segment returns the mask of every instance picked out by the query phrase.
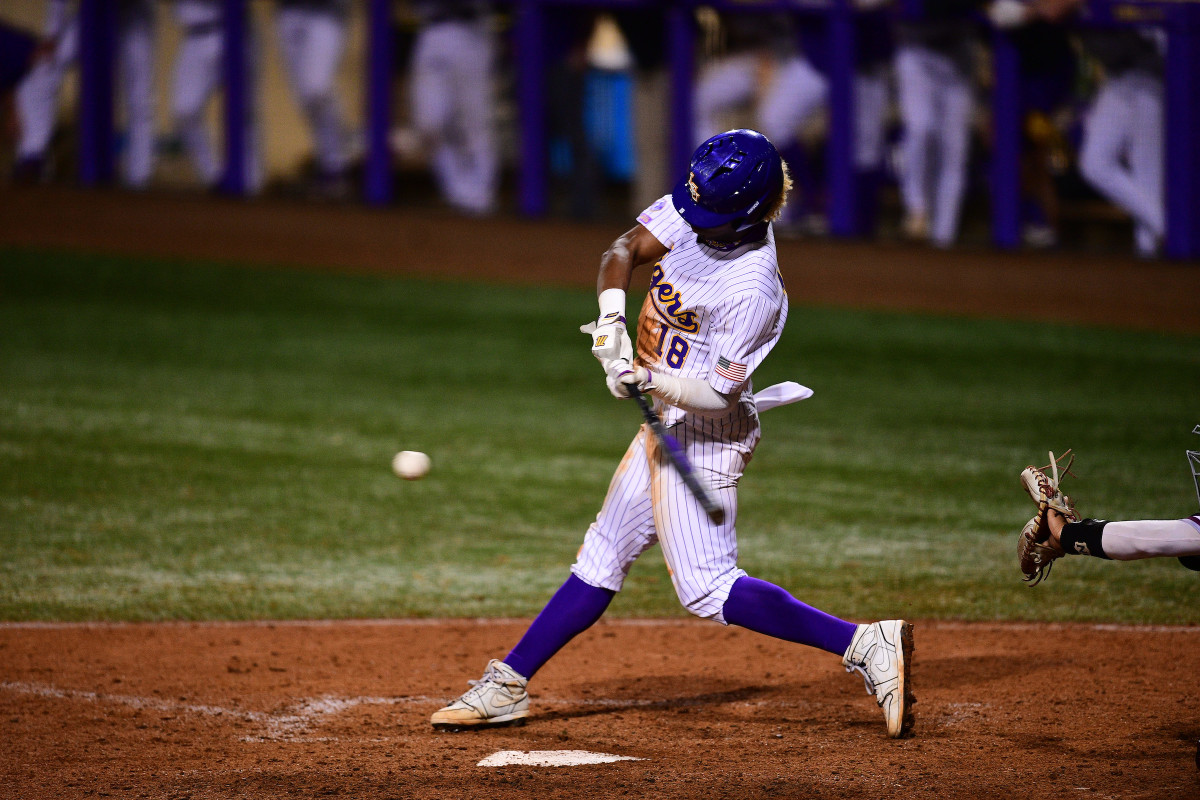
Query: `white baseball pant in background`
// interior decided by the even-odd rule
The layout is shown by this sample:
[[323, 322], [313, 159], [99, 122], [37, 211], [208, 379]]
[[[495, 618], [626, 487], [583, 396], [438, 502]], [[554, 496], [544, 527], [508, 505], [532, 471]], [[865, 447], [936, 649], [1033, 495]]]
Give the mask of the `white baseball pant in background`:
[[499, 164], [493, 124], [493, 101], [492, 74], [494, 47], [486, 19], [441, 21], [428, 24], [419, 31], [414, 47], [412, 67], [412, 110], [414, 125], [431, 153], [431, 166], [442, 195], [453, 206], [469, 213], [485, 214], [495, 209]]
[[923, 47], [904, 45], [897, 50], [895, 62], [899, 106], [904, 128], [902, 156], [901, 192], [907, 215], [928, 218], [932, 243], [942, 247], [951, 245], [957, 237], [960, 214], [965, 189], [972, 107], [972, 91], [969, 79], [950, 57]]
[[[146, 186], [152, 176], [155, 146], [154, 95], [154, 4], [152, 0], [123, 0], [118, 4], [119, 26], [117, 47], [120, 105], [124, 110], [124, 126], [126, 141], [122, 161], [122, 177], [127, 186], [138, 188]], [[20, 160], [46, 158], [58, 114], [58, 99], [65, 72], [77, 60], [79, 49], [79, 21], [77, 12], [63, 0], [52, 0], [48, 7], [45, 36], [56, 41], [54, 53], [39, 61], [22, 82], [15, 95], [20, 127], [16, 156]]]
[[1145, 256], [1154, 256], [1165, 233], [1163, 87], [1161, 79], [1145, 71], [1136, 70], [1107, 79], [1100, 88], [1087, 118], [1079, 159], [1080, 172], [1099, 192], [1135, 218], [1136, 251]]
[[[79, 28], [77, 15], [72, 14], [65, 18], [48, 22], [45, 36], [57, 40], [52, 54], [39, 60], [21, 82], [15, 96], [20, 128], [16, 154], [19, 161], [44, 157], [53, 134], [57, 117], [57, 98], [65, 72], [77, 57]], [[64, 4], [54, 4], [61, 8]]]
[[340, 176], [347, 167], [346, 133], [337, 99], [335, 78], [346, 43], [347, 14], [340, 3], [332, 2], [324, 5], [297, 4], [293, 5], [282, 4], [278, 9], [277, 30], [292, 89], [312, 128], [318, 166], [324, 176]]
[[[201, 181], [208, 187], [216, 186], [222, 176], [224, 159], [216, 154], [212, 144], [205, 112], [208, 103], [222, 82], [223, 72], [224, 41], [222, 0], [176, 0], [176, 18], [183, 29], [183, 36], [177, 56], [172, 86], [172, 112], [176, 127]], [[247, 93], [245, 137], [245, 182], [251, 192], [262, 190], [263, 174], [257, 130], [254, 91], [251, 87]], [[247, 63], [251, 65], [246, 77], [249, 88], [255, 84], [253, 36], [247, 35]]]
[[807, 60], [800, 57], [772, 60], [756, 51], [724, 57], [709, 65], [702, 74], [695, 90], [695, 108], [694, 135], [697, 141], [702, 141], [726, 129], [719, 116], [734, 107], [755, 101], [754, 122], [747, 121], [747, 126], [756, 126], [780, 149], [785, 149], [796, 140], [799, 127], [824, 103], [827, 87], [825, 79]]
[[119, 4], [121, 12], [121, 32], [119, 36], [119, 74], [124, 103], [126, 140], [123, 159], [125, 180], [128, 186], [140, 189], [148, 185], [153, 173], [156, 144], [156, 128], [154, 115], [155, 41], [155, 16], [153, 0], [125, 0]]

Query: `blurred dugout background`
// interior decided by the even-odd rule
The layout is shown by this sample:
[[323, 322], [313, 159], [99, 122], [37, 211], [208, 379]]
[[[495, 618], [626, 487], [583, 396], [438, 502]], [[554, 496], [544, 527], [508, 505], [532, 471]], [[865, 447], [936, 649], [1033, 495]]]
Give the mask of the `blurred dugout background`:
[[[393, 207], [443, 205], [470, 216], [518, 212], [521, 152], [513, 7], [505, 3], [399, 0], [391, 6], [392, 101], [389, 143], [394, 174]], [[545, 88], [549, 215], [556, 217], [624, 222], [669, 188], [676, 177], [669, 167], [670, 80], [662, 12], [565, 5], [547, 12]], [[317, 0], [249, 0], [255, 81], [252, 120], [258, 174], [249, 183], [259, 197], [292, 196], [314, 201], [362, 202], [369, 25], [366, 3]], [[819, 237], [828, 233], [827, 105], [821, 84], [823, 31], [810, 19], [725, 11], [699, 5], [695, 10], [695, 141], [726, 127], [787, 127], [786, 153], [800, 187], [782, 235]], [[1032, 50], [1054, 89], [1022, 111], [1021, 228], [1023, 246], [1161, 254], [1161, 235], [1140, 240], [1130, 213], [1081, 175], [1079, 157], [1087, 114], [1106, 75], [1102, 64], [1074, 36], [1063, 36], [1058, 50]], [[990, 168], [994, 139], [991, 112], [993, 62], [986, 4], [962, 3], [954, 14], [971, 16], [965, 36], [952, 35], [967, 88], [967, 145], [959, 210], [949, 232], [938, 235], [932, 207], [921, 220], [903, 194], [905, 115], [896, 68], [897, 23], [889, 18], [871, 67], [877, 85], [878, 163], [861, 165], [859, 193], [867, 197], [860, 230], [868, 237], [930, 241], [939, 246], [991, 244]], [[21, 85], [46, 49], [35, 44], [53, 34], [56, 0], [5, 0], [0, 11], [7, 34], [1, 168], [8, 184], [78, 183], [80, 86], [77, 63], [64, 59], [49, 145], [35, 160], [22, 153]], [[179, 8], [190, 0], [144, 0], [151, 47], [141, 63], [150, 64], [151, 166], [147, 177], [135, 179], [119, 168], [116, 184], [154, 191], [204, 191], [207, 187], [176, 112], [178, 58], [189, 27]], [[289, 65], [281, 14], [288, 7], [332, 13], [342, 28], [333, 47], [333, 78], [324, 100], [299, 97], [296, 59]], [[125, 164], [132, 148], [131, 105], [123, 101], [132, 84], [118, 69], [114, 120], [116, 159]], [[439, 53], [419, 36], [437, 23], [470, 24], [480, 39], [445, 37]], [[218, 160], [221, 156], [221, 93], [219, 85], [204, 105], [203, 120]], [[475, 79], [486, 85], [456, 108], [449, 98]], [[935, 171], [947, 148], [933, 144], [928, 169]], [[475, 73], [452, 74], [446, 70], [474, 63]], [[1115, 155], [1119, 167], [1132, 161], [1129, 149]], [[948, 125], [945, 110], [935, 110], [935, 126]], [[79, 3], [58, 3], [69, 18]], [[314, 63], [301, 51], [300, 63]]]

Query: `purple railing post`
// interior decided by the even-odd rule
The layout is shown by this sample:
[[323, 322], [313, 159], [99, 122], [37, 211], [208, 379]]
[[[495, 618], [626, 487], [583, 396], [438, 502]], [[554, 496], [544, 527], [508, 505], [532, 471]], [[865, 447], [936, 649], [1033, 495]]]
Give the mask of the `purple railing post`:
[[695, 26], [691, 5], [687, 2], [672, 2], [667, 11], [666, 45], [670, 72], [670, 99], [671, 127], [668, 152], [669, 156], [668, 174], [677, 175], [685, 173], [693, 151], [697, 144], [693, 127], [693, 99], [695, 64], [694, 44], [695, 38]]
[[247, 116], [249, 112], [250, 82], [247, 40], [247, 0], [223, 0], [224, 45], [223, 54], [225, 173], [221, 180], [221, 189], [230, 195], [243, 196], [247, 190]]
[[114, 43], [116, 35], [115, 3], [111, 0], [81, 0], [79, 8], [79, 50], [80, 72], [79, 121], [80, 139], [80, 180], [83, 185], [93, 186], [110, 181], [114, 174]]
[[855, 128], [854, 81], [856, 61], [856, 44], [854, 10], [850, 0], [834, 0], [827, 16], [828, 51], [830, 56], [828, 167], [829, 171], [829, 223], [831, 233], [838, 236], [852, 236], [859, 233], [858, 222], [854, 156], [856, 135]]
[[1170, 9], [1165, 76], [1165, 135], [1166, 231], [1165, 254], [1171, 258], [1188, 259], [1200, 257], [1200, 105], [1196, 100], [1197, 89], [1200, 85], [1200, 6], [1182, 3]]
[[997, 31], [993, 38], [994, 85], [993, 104], [994, 149], [991, 169], [991, 183], [993, 242], [998, 248], [1013, 249], [1020, 245], [1020, 157], [1021, 139], [1019, 54], [1009, 35]]
[[368, 58], [366, 108], [367, 147], [365, 177], [365, 198], [369, 204], [379, 206], [388, 204], [392, 200], [391, 162], [389, 140], [391, 112], [392, 46], [390, 19], [392, 0], [370, 0], [368, 8]]
[[521, 158], [518, 178], [519, 210], [527, 216], [543, 216], [548, 209], [548, 194], [547, 179], [548, 167], [544, 78], [546, 66], [546, 55], [544, 14], [538, 3], [533, 0], [523, 0], [517, 4], [514, 26], [517, 66], [516, 91], [520, 125], [520, 148]]

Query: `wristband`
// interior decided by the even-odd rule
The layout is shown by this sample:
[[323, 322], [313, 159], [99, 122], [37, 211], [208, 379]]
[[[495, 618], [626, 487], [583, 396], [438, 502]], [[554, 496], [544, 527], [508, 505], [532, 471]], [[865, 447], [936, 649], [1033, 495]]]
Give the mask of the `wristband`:
[[605, 290], [598, 295], [599, 313], [598, 323], [602, 325], [619, 321], [623, 326], [626, 322], [625, 315], [626, 294], [624, 290], [614, 288]]

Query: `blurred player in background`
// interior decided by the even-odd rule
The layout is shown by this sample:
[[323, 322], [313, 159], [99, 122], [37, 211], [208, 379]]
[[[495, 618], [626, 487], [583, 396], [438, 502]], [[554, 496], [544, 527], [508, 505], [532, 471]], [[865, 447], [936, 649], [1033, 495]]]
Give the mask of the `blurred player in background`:
[[[856, 215], [859, 229], [868, 235], [873, 233], [876, 227], [878, 194], [884, 177], [887, 122], [890, 98], [891, 63], [894, 55], [894, 24], [885, 6], [890, 0], [854, 0], [855, 11], [854, 18], [856, 56], [853, 88], [854, 152]], [[829, 78], [832, 67], [827, 25], [800, 25], [799, 33], [802, 50], [806, 58], [819, 72], [824, 82], [821, 101], [827, 102]]]
[[16, 26], [0, 22], [0, 127], [0, 147], [9, 147], [15, 143], [17, 127], [13, 98], [16, 89], [31, 69], [38, 40], [33, 33]]
[[[1135, 223], [1135, 252], [1144, 257], [1157, 256], [1165, 235], [1163, 37], [1161, 29], [1083, 28], [1077, 32], [1084, 54], [1098, 64], [1102, 72], [1102, 82], [1086, 118], [1078, 166], [1083, 177], [1110, 201], [1130, 214]], [[989, 14], [999, 27], [1016, 28], [1042, 21], [1063, 22], [1082, 6], [1082, 0], [1031, 0], [1027, 4], [1012, 0], [995, 3]]]
[[750, 104], [750, 117], [741, 121], [759, 128], [774, 143], [790, 166], [799, 191], [781, 224], [790, 224], [792, 220], [812, 222], [816, 214], [817, 180], [808, 167], [808, 157], [801, 142], [801, 129], [824, 104], [828, 86], [823, 76], [798, 49], [796, 26], [790, 14], [729, 13], [719, 16], [720, 30], [724, 35], [724, 51], [703, 68], [696, 85], [694, 97], [694, 139], [700, 142], [722, 130], [729, 112]]
[[723, 129], [722, 116], [736, 107], [753, 103], [753, 122], [785, 153], [797, 134], [797, 128], [807, 120], [823, 101], [826, 88], [823, 76], [797, 51], [794, 26], [790, 14], [726, 14], [720, 19], [725, 36], [725, 51], [704, 68], [695, 88], [695, 137], [697, 141], [705, 140]]
[[[17, 105], [21, 132], [16, 153], [18, 178], [27, 182], [45, 177], [50, 144], [57, 120], [59, 95], [65, 71], [78, 59], [79, 27], [78, 10], [66, 0], [49, 0], [44, 37], [37, 50], [33, 67], [17, 90]], [[117, 46], [119, 83], [126, 113], [126, 136], [122, 166], [123, 181], [129, 188], [145, 188], [151, 179], [154, 165], [155, 127], [153, 102], [154, 58], [154, 0], [118, 0], [119, 33]]]
[[1006, 31], [1017, 53], [1020, 85], [1019, 100], [1022, 126], [1021, 169], [1023, 240], [1027, 246], [1038, 248], [1052, 247], [1058, 243], [1060, 224], [1060, 202], [1054, 176], [1065, 173], [1069, 159], [1066, 139], [1056, 120], [1071, 107], [1078, 75], [1078, 59], [1068, 30], [1063, 26], [1029, 16], [1028, 0], [993, 0], [987, 8], [987, 13], [995, 27]]
[[349, 0], [278, 0], [277, 31], [292, 90], [311, 127], [315, 144], [317, 172], [314, 195], [323, 199], [343, 199], [350, 193], [346, 173], [349, 160], [347, 132], [339, 106], [336, 82], [337, 72], [345, 49], [349, 14]]
[[[224, 71], [224, 56], [223, 1], [219, 0], [175, 0], [175, 16], [182, 30], [182, 38], [176, 60], [172, 86], [172, 111], [176, 127], [201, 182], [209, 189], [215, 189], [224, 174], [223, 158], [214, 151], [205, 112], [211, 98], [221, 84]], [[247, 93], [246, 122], [245, 185], [252, 194], [261, 190], [263, 178], [257, 131], [254, 92], [251, 88]], [[247, 26], [248, 84], [252, 87], [254, 83], [254, 47], [251, 41], [250, 26]]]
[[[616, 471], [599, 514], [587, 533], [570, 575], [504, 661], [493, 659], [474, 688], [431, 717], [435, 727], [452, 729], [520, 723], [528, 716], [527, 682], [560, 648], [600, 619], [639, 555], [659, 543], [680, 603], [694, 615], [825, 650], [837, 656], [848, 671], [859, 671], [883, 711], [889, 737], [899, 737], [911, 730], [913, 716], [910, 674], [912, 626], [901, 619], [855, 625], [803, 604], [784, 589], [746, 574], [737, 565], [737, 484], [761, 437], [758, 411], [805, 395], [768, 402], [769, 389], [756, 396], [749, 378], [781, 336], [789, 307], [779, 271], [772, 224], [786, 204], [790, 183], [786, 166], [769, 140], [756, 131], [734, 129], [707, 140], [693, 155], [687, 176], [639, 216], [637, 225], [616, 240], [602, 257], [597, 284], [600, 316], [582, 329], [592, 335], [592, 351], [602, 364], [610, 393], [627, 400], [632, 390], [651, 394], [662, 420], [718, 499], [725, 515], [717, 520], [704, 512], [645, 424], [639, 430]], [[640, 310], [636, 357], [625, 324], [625, 297], [634, 268], [653, 264], [649, 292]]]
[[957, 239], [962, 205], [966, 189], [974, 88], [975, 51], [978, 46], [977, 24], [972, 15], [973, 3], [960, 0], [929, 0], [924, 5], [924, 16], [919, 19], [902, 19], [897, 26], [897, 46], [895, 65], [899, 106], [904, 129], [902, 149], [901, 196], [905, 209], [904, 234], [916, 241], [930, 240], [936, 247], [950, 247]]
[[482, 0], [414, 0], [413, 4], [420, 21], [413, 52], [411, 76], [412, 113], [414, 125], [431, 160], [431, 167], [442, 196], [451, 206], [469, 214], [482, 215], [494, 211], [498, 186], [499, 163], [493, 117], [494, 103], [492, 84], [495, 54], [494, 37], [490, 27], [489, 3]]
[[1160, 42], [1153, 31], [1084, 29], [1080, 33], [1085, 53], [1100, 63], [1105, 76], [1088, 113], [1079, 158], [1080, 173], [1106, 198], [1130, 214], [1135, 223], [1135, 251], [1142, 257], [1155, 257], [1159, 252], [1166, 232], [1164, 178], [1164, 108], [1163, 59]]

